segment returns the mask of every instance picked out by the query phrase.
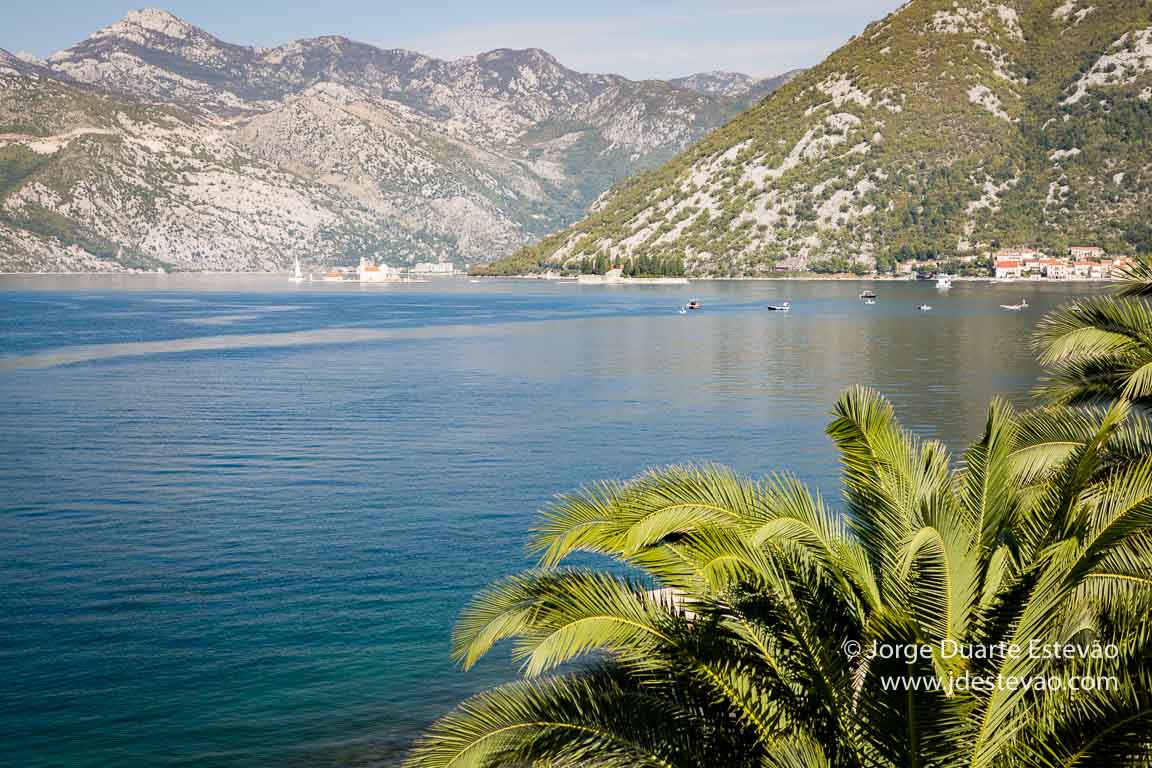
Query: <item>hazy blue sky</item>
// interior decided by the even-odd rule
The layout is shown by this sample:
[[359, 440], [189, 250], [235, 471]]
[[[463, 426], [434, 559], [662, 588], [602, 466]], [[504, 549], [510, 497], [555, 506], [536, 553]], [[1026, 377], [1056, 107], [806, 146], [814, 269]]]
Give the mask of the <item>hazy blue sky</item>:
[[[569, 67], [582, 71], [619, 73], [633, 78], [678, 76], [704, 70], [727, 69], [762, 76], [816, 63], [868, 23], [899, 7], [901, 0], [702, 0], [641, 3], [604, 0], [578, 0], [561, 3], [520, 0], [409, 0], [405, 2], [358, 0], [276, 0], [272, 2], [237, 2], [233, 0], [175, 0], [160, 6], [230, 42], [269, 46], [302, 37], [336, 33], [384, 47], [406, 48], [449, 59], [501, 47], [541, 47], [551, 52]], [[39, 0], [31, 2], [1, 1], [7, 6], [0, 15], [0, 48], [43, 56], [67, 46], [142, 4], [112, 0]]]

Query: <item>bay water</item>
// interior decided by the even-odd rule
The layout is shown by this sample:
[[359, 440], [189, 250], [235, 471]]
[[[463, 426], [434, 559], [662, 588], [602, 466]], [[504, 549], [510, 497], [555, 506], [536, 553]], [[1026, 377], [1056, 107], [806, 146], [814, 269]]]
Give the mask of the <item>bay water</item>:
[[[836, 397], [851, 384], [867, 384], [889, 396], [905, 425], [958, 449], [979, 435], [989, 398], [997, 393], [1025, 405], [1038, 374], [1028, 340], [1042, 311], [1100, 287], [1087, 285], [958, 283], [946, 293], [928, 284], [823, 281], [696, 282], [688, 286], [582, 286], [539, 281], [447, 280], [401, 285], [290, 284], [281, 276], [0, 277], [0, 679], [0, 763], [17, 766], [395, 766], [419, 729], [471, 692], [516, 674], [503, 652], [465, 674], [449, 660], [450, 626], [470, 595], [494, 578], [532, 565], [525, 548], [536, 511], [558, 492], [672, 463], [722, 462], [752, 476], [787, 469], [836, 498], [837, 459], [823, 430]], [[864, 287], [880, 293], [874, 306], [856, 298]], [[767, 304], [792, 301], [790, 313], [767, 312]], [[691, 297], [703, 305], [699, 312], [678, 312]], [[1004, 311], [1025, 296], [1031, 310]]]

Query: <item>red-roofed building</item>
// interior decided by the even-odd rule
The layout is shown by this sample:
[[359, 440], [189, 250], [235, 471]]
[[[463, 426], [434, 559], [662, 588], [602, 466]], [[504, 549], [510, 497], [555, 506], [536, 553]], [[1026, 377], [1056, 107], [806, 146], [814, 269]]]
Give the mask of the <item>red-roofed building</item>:
[[1022, 275], [1022, 266], [1020, 261], [1007, 259], [998, 259], [995, 263], [995, 279], [1019, 279]]

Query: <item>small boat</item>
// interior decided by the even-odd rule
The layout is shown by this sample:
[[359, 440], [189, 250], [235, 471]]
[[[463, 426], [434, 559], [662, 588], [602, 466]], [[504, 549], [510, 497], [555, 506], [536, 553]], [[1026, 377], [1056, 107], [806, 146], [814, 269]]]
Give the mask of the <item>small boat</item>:
[[943, 274], [937, 275], [936, 282], [936, 287], [939, 289], [948, 289], [952, 287], [952, 279], [950, 275]]
[[1013, 311], [1021, 311], [1028, 308], [1029, 304], [1025, 298], [1022, 298], [1020, 304], [1010, 305], [1000, 305], [1002, 309]]
[[790, 302], [785, 301], [779, 304], [770, 305], [766, 308], [770, 311], [785, 312], [789, 312], [791, 307]]
[[873, 299], [877, 298], [877, 294], [873, 291], [869, 290], [863, 290], [859, 295], [859, 299], [866, 300]]
[[701, 307], [699, 300], [691, 300], [683, 307], [687, 310], [699, 310]]
[[297, 283], [303, 282], [304, 280], [298, 256], [294, 261], [294, 270], [293, 274], [290, 278], [290, 282]]
[[919, 311], [926, 312], [932, 310], [932, 305], [922, 304], [915, 307]]
[[863, 303], [866, 305], [875, 305], [877, 301], [873, 298], [866, 298]]

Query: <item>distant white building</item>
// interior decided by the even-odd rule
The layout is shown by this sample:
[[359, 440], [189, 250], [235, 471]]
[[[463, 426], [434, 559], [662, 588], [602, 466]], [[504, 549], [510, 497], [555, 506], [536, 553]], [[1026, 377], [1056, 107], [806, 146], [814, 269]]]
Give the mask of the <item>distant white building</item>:
[[1042, 259], [1041, 262], [1044, 277], [1050, 279], [1066, 279], [1070, 277], [1072, 273], [1072, 267], [1066, 260], [1060, 259]]
[[1007, 259], [1000, 259], [995, 262], [995, 279], [1019, 279], [1022, 275], [1022, 266], [1020, 261]]
[[1103, 248], [1095, 246], [1073, 246], [1068, 249], [1069, 256], [1075, 261], [1103, 260], [1106, 256], [1106, 252]]
[[416, 264], [411, 268], [411, 272], [418, 274], [441, 275], [452, 275], [456, 273], [455, 266], [449, 262], [432, 263], [434, 262], [422, 262]]
[[1073, 265], [1071, 271], [1073, 277], [1080, 279], [1088, 279], [1093, 277], [1093, 268], [1102, 266], [1096, 263], [1085, 261], [1076, 261]]
[[994, 252], [991, 256], [996, 260], [1015, 260], [1023, 262], [1038, 260], [1045, 255], [1034, 248], [1026, 247], [1011, 247], [1001, 249]]
[[374, 264], [367, 259], [362, 257], [358, 269], [358, 277], [361, 282], [395, 282], [403, 280], [399, 270], [386, 264]]

